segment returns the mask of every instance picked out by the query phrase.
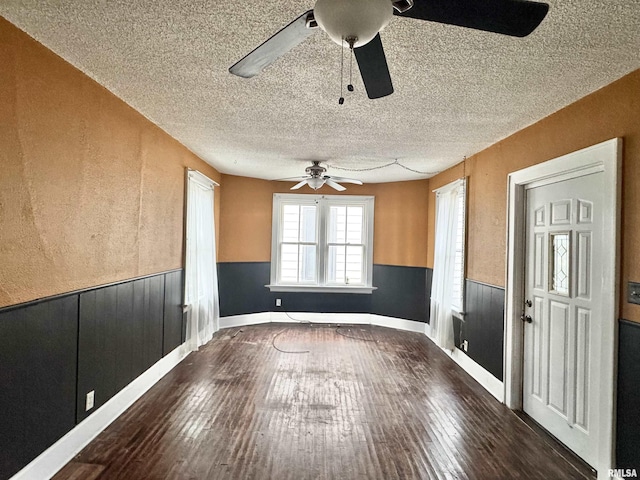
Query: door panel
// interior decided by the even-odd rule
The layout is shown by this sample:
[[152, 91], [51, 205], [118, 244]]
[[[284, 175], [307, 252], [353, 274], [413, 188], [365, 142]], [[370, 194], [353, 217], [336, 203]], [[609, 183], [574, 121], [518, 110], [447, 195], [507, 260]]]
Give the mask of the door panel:
[[576, 335], [577, 351], [575, 367], [576, 375], [576, 396], [578, 400], [576, 402], [575, 421], [575, 425], [582, 428], [585, 432], [589, 432], [589, 423], [588, 419], [589, 409], [589, 404], [587, 400], [589, 397], [589, 376], [588, 361], [590, 353], [590, 339], [589, 334], [591, 327], [591, 312], [585, 308], [578, 307], [576, 316], [577, 320], [577, 330]]
[[[532, 369], [532, 389], [531, 393], [541, 401], [543, 400], [543, 394], [542, 387], [543, 383], [542, 374], [544, 370], [542, 363], [544, 356], [544, 352], [543, 348], [544, 342], [543, 322], [537, 322], [531, 325], [531, 331], [530, 336], [532, 344], [532, 358], [533, 362]], [[543, 318], [544, 306], [544, 298], [535, 295], [533, 303], [533, 318]]]
[[551, 202], [551, 225], [566, 225], [570, 223], [571, 200], [564, 200]]
[[595, 415], [598, 410], [598, 398], [592, 386], [599, 383], [599, 357], [592, 347], [592, 339], [598, 338], [600, 330], [600, 315], [599, 310], [601, 263], [598, 253], [602, 250], [602, 206], [601, 172], [526, 190], [526, 274], [525, 297], [529, 302], [523, 308], [524, 314], [531, 317], [524, 330], [524, 359], [523, 410], [563, 443], [592, 465], [596, 463], [597, 436]]
[[535, 236], [534, 260], [533, 258], [534, 266], [534, 288], [540, 290], [544, 288], [545, 259], [545, 254], [546, 252], [544, 246], [545, 235], [542, 233], [537, 233]]
[[577, 287], [576, 296], [587, 301], [591, 299], [591, 290], [590, 286], [591, 282], [591, 242], [592, 233], [587, 231], [583, 232], [577, 232], [576, 246], [577, 252], [577, 266], [576, 264]]
[[549, 388], [548, 405], [564, 418], [567, 419], [567, 392], [566, 392], [568, 368], [568, 361], [567, 357], [568, 351], [568, 305], [558, 302], [552, 301], [550, 306], [549, 327], [550, 325], [549, 338], [549, 362], [552, 367], [549, 372]]

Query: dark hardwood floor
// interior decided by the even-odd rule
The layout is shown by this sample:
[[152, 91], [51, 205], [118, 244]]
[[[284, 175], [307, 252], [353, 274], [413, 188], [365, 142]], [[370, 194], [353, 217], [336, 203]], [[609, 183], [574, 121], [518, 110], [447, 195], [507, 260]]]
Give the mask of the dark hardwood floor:
[[591, 479], [590, 472], [571, 462], [508, 409], [493, 398], [423, 335], [372, 326], [281, 325], [267, 324], [218, 332], [207, 346], [189, 356], [84, 449], [55, 479], [400, 479]]

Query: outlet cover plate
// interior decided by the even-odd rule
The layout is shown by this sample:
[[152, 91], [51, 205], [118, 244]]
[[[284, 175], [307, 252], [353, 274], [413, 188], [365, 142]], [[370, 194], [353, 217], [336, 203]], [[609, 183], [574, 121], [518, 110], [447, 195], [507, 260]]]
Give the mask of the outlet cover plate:
[[628, 303], [640, 304], [640, 283], [636, 282], [628, 282], [628, 295], [627, 299]]
[[86, 400], [85, 411], [88, 411], [94, 407], [95, 391], [91, 390], [93, 391], [88, 392], [86, 396]]

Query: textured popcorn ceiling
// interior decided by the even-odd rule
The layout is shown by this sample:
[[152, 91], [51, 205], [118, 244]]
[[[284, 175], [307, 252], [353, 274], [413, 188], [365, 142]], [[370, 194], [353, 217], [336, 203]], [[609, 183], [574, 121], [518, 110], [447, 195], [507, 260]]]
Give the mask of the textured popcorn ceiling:
[[[330, 174], [359, 178], [367, 183], [425, 178], [448, 167], [620, 77], [640, 67], [640, 0], [551, 0], [549, 15], [531, 36], [521, 39], [410, 19], [395, 17], [381, 34], [395, 90], [391, 96], [376, 100], [368, 100], [354, 62], [355, 92], [346, 95], [345, 105], [338, 105], [340, 48], [320, 31], [254, 78], [247, 80], [228, 74], [228, 67], [284, 25], [314, 5], [312, 0], [249, 0], [233, 2], [186, 0], [165, 2], [154, 0], [82, 1], [60, 0], [1, 0], [0, 14], [116, 94], [223, 173], [270, 179], [301, 175], [311, 158], [327, 162]], [[335, 167], [358, 169], [384, 165], [395, 160], [427, 174], [421, 175], [393, 166], [367, 172], [348, 172]]]

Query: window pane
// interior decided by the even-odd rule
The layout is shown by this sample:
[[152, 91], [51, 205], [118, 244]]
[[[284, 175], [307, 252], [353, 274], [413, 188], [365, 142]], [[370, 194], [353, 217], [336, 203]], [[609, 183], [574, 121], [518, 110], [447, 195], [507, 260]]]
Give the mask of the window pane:
[[305, 205], [300, 208], [301, 212], [300, 239], [301, 242], [316, 242], [316, 207], [312, 205]]
[[362, 244], [363, 222], [364, 208], [361, 206], [330, 206], [329, 233], [329, 243], [351, 243]]
[[282, 239], [286, 242], [297, 242], [299, 238], [300, 209], [298, 205], [290, 205], [286, 204], [283, 206], [282, 233]]
[[346, 263], [345, 246], [329, 246], [327, 266], [328, 282], [333, 283], [344, 283], [345, 279], [345, 265]]
[[327, 269], [328, 275], [328, 281], [331, 283], [348, 284], [363, 284], [363, 278], [364, 247], [360, 246], [341, 246], [329, 246], [329, 252]]
[[315, 245], [300, 245], [300, 251], [299, 266], [300, 264], [299, 279], [300, 282], [315, 282], [316, 276], [316, 249]]
[[298, 245], [283, 244], [282, 246], [280, 262], [280, 271], [281, 281], [289, 283], [296, 282], [298, 281], [298, 273], [299, 257], [298, 253], [299, 247]]
[[280, 274], [282, 282], [291, 283], [303, 282], [308, 283], [314, 283], [316, 280], [316, 245], [310, 245], [283, 244], [281, 254], [281, 265]]
[[551, 283], [550, 290], [562, 295], [569, 295], [569, 233], [559, 233], [557, 234], [551, 234], [551, 249], [552, 251], [550, 256], [551, 260]]
[[363, 268], [364, 251], [362, 246], [346, 246], [346, 274], [345, 283], [350, 284], [359, 284], [363, 282], [362, 272]]
[[347, 208], [344, 206], [330, 206], [329, 231], [329, 243], [346, 243], [346, 222]]
[[347, 235], [346, 233], [347, 243], [362, 244], [363, 214], [363, 206], [351, 206], [347, 208]]

